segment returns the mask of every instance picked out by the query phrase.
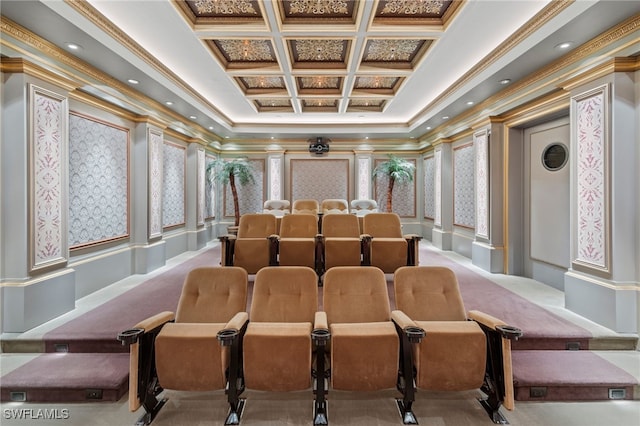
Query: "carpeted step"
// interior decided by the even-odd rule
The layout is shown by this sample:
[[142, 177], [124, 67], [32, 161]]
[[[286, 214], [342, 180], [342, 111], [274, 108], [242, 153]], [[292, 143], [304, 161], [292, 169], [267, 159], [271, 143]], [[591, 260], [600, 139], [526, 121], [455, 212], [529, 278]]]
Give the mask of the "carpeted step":
[[513, 373], [514, 377], [515, 399], [519, 401], [585, 401], [619, 399], [634, 399], [634, 388], [638, 386], [638, 381], [630, 374], [590, 351], [527, 350], [512, 351]]
[[80, 402], [85, 401], [96, 402], [103, 401], [114, 402], [119, 400], [128, 390], [129, 364], [129, 354], [80, 353], [57, 353], [41, 355], [2, 377], [0, 383], [0, 401], [16, 401], [53, 403], [60, 402]]

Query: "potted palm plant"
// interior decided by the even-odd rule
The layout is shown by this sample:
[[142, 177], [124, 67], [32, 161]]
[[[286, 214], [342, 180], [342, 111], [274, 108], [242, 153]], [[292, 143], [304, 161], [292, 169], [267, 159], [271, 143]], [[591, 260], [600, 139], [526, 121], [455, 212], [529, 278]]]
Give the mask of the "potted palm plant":
[[206, 171], [208, 178], [212, 181], [217, 181], [224, 185], [229, 184], [232, 193], [235, 217], [234, 226], [239, 226], [240, 212], [237, 188], [237, 183], [243, 186], [250, 183], [256, 183], [253, 174], [253, 169], [247, 158], [242, 157], [229, 160], [218, 158], [207, 165]]
[[388, 155], [389, 159], [375, 167], [372, 174], [373, 179], [380, 177], [385, 177], [388, 179], [386, 212], [392, 212], [392, 198], [394, 186], [397, 183], [412, 182], [413, 180], [415, 169], [415, 165], [411, 162], [391, 154]]

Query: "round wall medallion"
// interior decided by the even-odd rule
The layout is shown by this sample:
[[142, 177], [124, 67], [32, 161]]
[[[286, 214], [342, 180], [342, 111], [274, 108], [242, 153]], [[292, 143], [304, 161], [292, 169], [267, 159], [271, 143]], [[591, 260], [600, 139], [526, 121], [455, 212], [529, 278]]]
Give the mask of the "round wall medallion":
[[564, 167], [568, 160], [568, 151], [567, 147], [563, 143], [555, 142], [550, 144], [543, 150], [542, 155], [542, 161], [543, 165], [547, 170], [554, 171], [560, 170]]

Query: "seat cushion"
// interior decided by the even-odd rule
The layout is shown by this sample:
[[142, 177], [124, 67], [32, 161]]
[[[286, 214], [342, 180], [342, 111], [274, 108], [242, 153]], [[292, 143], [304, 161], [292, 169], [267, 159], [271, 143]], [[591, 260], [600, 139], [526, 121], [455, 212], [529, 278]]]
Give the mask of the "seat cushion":
[[485, 335], [477, 323], [473, 321], [416, 321], [417, 325], [425, 330], [426, 334], [419, 345], [416, 346], [417, 387], [423, 389], [445, 391], [456, 391], [476, 389], [482, 385], [486, 366], [486, 340]]
[[248, 389], [271, 391], [288, 391], [303, 390], [311, 387], [311, 358], [312, 354], [311, 337], [312, 323], [267, 323], [251, 322], [247, 328], [243, 342], [243, 352], [245, 383]]
[[155, 340], [156, 360], [156, 367], [160, 384], [163, 388], [177, 390], [201, 391], [221, 389], [225, 387], [225, 370], [228, 364], [227, 348], [222, 348], [217, 339], [217, 333], [224, 328], [226, 324], [194, 323], [166, 323]]
[[263, 238], [255, 238], [237, 239], [235, 243], [233, 265], [244, 268], [249, 274], [255, 274], [261, 268], [269, 265], [269, 240], [265, 237]]
[[371, 265], [380, 268], [386, 273], [394, 273], [397, 268], [407, 265], [407, 241], [403, 238], [386, 238], [374, 237], [371, 242]]
[[315, 268], [315, 257], [316, 243], [314, 238], [282, 238], [279, 243], [279, 264], [282, 266], [307, 266], [311, 268]]
[[325, 238], [324, 264], [326, 269], [336, 266], [359, 266], [361, 263], [361, 243], [360, 238], [340, 237]]
[[393, 322], [385, 322], [334, 324], [330, 324], [331, 338], [331, 372], [332, 388], [339, 390], [346, 390], [369, 391], [393, 388], [397, 381], [399, 354], [399, 339]]

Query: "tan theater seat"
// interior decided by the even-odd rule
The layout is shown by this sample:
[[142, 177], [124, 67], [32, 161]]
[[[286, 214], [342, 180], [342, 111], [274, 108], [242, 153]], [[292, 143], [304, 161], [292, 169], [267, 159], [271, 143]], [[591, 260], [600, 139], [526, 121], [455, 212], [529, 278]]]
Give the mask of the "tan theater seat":
[[305, 214], [292, 214], [283, 217], [279, 235], [272, 237], [272, 245], [275, 249], [277, 253], [277, 264], [281, 266], [307, 266], [317, 272], [321, 265], [321, 258], [316, 216]]
[[277, 221], [275, 216], [271, 214], [245, 214], [241, 216], [239, 224], [237, 236], [227, 235], [220, 237], [222, 245], [221, 264], [224, 266], [238, 266], [243, 268], [250, 274], [255, 274], [261, 268], [270, 265], [273, 261], [275, 254], [270, 242], [269, 237], [276, 234], [277, 230]]
[[323, 217], [322, 233], [321, 240], [323, 264], [323, 270], [327, 270], [335, 266], [360, 266], [362, 263], [362, 241], [359, 230], [358, 218], [354, 215], [348, 214], [330, 214]]
[[292, 214], [308, 214], [317, 215], [320, 211], [319, 204], [317, 200], [313, 199], [300, 199], [294, 201], [292, 209]]
[[[466, 313], [456, 277], [452, 270], [444, 267], [402, 267], [395, 271], [394, 288], [397, 310], [392, 313], [395, 322], [403, 329], [408, 328], [424, 331], [424, 336], [411, 342], [402, 342], [407, 346], [402, 350], [412, 355], [412, 360], [402, 367], [405, 397], [412, 394], [411, 384], [415, 382], [418, 389], [442, 391], [462, 391], [480, 389], [489, 395], [481, 403], [494, 422], [507, 422], [499, 411], [501, 405], [513, 410], [513, 383], [511, 365], [510, 340], [520, 336], [521, 332], [488, 315], [475, 311]], [[407, 405], [403, 400], [397, 402], [404, 417], [412, 417], [411, 402], [413, 398], [409, 396]]]
[[396, 269], [402, 266], [411, 266], [419, 264], [418, 255], [419, 251], [418, 244], [421, 237], [413, 234], [403, 235], [402, 228], [399, 216], [394, 213], [369, 213], [363, 217], [363, 235], [370, 237], [369, 247], [365, 247], [370, 259], [370, 264], [380, 268], [386, 273], [394, 273]]
[[[185, 280], [176, 313], [164, 312], [142, 321], [129, 330], [123, 331], [117, 339], [130, 346], [130, 367], [129, 408], [134, 412], [142, 405], [145, 411], [138, 424], [149, 424], [167, 400], [156, 398], [163, 389], [190, 391], [202, 391], [224, 389], [231, 380], [231, 388], [235, 387], [239, 372], [236, 365], [230, 363], [229, 348], [237, 347], [246, 327], [248, 316], [246, 312], [248, 276], [244, 269], [237, 267], [203, 267], [190, 271]], [[222, 346], [218, 339], [219, 333], [226, 333], [228, 337], [227, 345]]]
[[347, 201], [343, 199], [324, 199], [321, 204], [321, 212], [323, 215], [332, 214], [342, 214], [349, 213], [349, 207]]
[[[283, 392], [303, 390], [311, 387], [312, 379], [312, 334], [318, 303], [317, 276], [312, 268], [297, 266], [269, 267], [261, 269], [255, 277], [250, 314], [250, 321], [243, 339], [242, 350], [244, 381], [245, 388], [262, 391]], [[239, 418], [241, 413], [232, 416]]]

